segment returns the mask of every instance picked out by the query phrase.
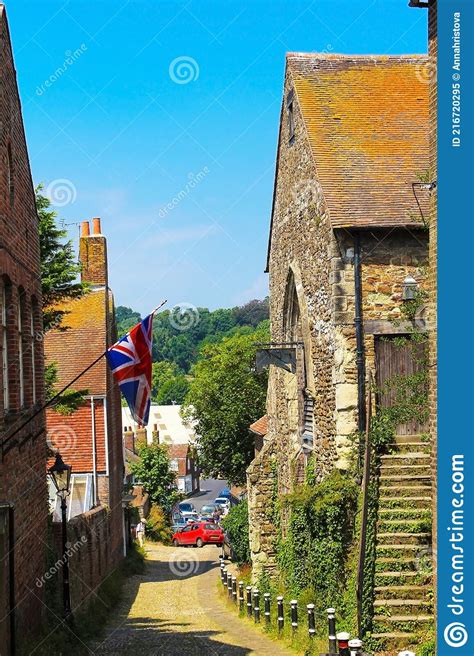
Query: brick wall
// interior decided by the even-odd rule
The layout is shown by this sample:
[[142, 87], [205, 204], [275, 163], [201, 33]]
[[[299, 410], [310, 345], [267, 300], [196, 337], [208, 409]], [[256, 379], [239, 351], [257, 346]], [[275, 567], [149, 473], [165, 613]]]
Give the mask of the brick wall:
[[[16, 633], [18, 642], [38, 628], [43, 615], [42, 591], [35, 588], [34, 581], [44, 570], [45, 549], [47, 533], [47, 495], [45, 475], [46, 451], [43, 413], [39, 415], [11, 439], [7, 439], [16, 428], [29, 418], [41, 404], [43, 397], [43, 360], [38, 222], [10, 40], [4, 7], [0, 6], [0, 117], [0, 306], [4, 286], [6, 293], [6, 307], [8, 370], [8, 407], [4, 405], [4, 389], [6, 377], [2, 373], [0, 395], [0, 437], [2, 444], [0, 455], [0, 502], [14, 505], [14, 574]], [[1, 578], [0, 601], [0, 621], [5, 617], [3, 611], [9, 611], [7, 594], [10, 583], [6, 559], [1, 562], [6, 576]], [[22, 400], [20, 392], [20, 352], [18, 311], [21, 307], [24, 394]], [[1, 637], [8, 641], [8, 615], [0, 632]], [[32, 315], [34, 326], [34, 339], [31, 338], [30, 325]], [[3, 348], [3, 330], [0, 339]]]
[[[89, 602], [94, 599], [97, 589], [106, 576], [112, 572], [120, 562], [120, 558], [110, 549], [110, 545], [113, 540], [113, 523], [110, 512], [105, 507], [99, 507], [74, 518], [68, 524], [68, 533], [69, 549], [71, 554], [69, 560], [71, 604], [73, 613], [85, 611]], [[62, 555], [61, 532], [61, 523], [53, 523], [53, 541], [56, 553], [56, 561], [60, 560]], [[58, 578], [58, 584], [59, 590], [62, 573], [60, 565], [52, 575]]]

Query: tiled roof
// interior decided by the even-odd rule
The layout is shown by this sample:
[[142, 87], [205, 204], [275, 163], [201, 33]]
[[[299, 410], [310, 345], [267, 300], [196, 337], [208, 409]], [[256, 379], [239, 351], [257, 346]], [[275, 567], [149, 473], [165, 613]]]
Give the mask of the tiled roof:
[[[428, 88], [427, 57], [422, 55], [398, 56], [358, 56], [329, 54], [287, 53], [287, 62], [313, 154], [318, 178], [324, 195], [333, 227], [410, 226], [422, 225], [422, 219], [412, 187], [428, 169]], [[427, 191], [415, 190], [423, 206], [426, 202]]]
[[255, 422], [249, 426], [250, 430], [254, 433], [258, 435], [265, 436], [268, 432], [268, 417], [266, 414]]

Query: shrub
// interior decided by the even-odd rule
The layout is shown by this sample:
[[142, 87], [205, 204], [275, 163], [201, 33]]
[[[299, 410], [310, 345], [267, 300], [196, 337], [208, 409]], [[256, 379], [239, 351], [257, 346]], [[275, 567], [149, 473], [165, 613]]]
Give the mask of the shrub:
[[166, 514], [160, 506], [156, 505], [152, 505], [150, 512], [146, 521], [147, 530], [146, 535], [150, 540], [166, 543], [170, 542], [172, 533]]
[[251, 558], [250, 555], [248, 518], [248, 503], [246, 499], [237, 505], [231, 508], [227, 516], [223, 519], [222, 524], [233, 550], [234, 559], [239, 566], [245, 563], [249, 563]]

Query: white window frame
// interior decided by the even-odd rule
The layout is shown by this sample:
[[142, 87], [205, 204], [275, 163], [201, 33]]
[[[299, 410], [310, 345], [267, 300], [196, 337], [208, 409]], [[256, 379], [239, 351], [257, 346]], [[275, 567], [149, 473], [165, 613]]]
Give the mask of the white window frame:
[[177, 458], [171, 458], [170, 461], [170, 470], [175, 473], [179, 472], [179, 459]]
[[18, 346], [19, 368], [19, 398], [20, 408], [23, 408], [25, 404], [24, 367], [23, 358], [23, 337], [22, 314], [21, 301], [19, 297], [18, 308]]
[[3, 403], [4, 411], [8, 411], [10, 406], [9, 389], [9, 378], [8, 355], [8, 331], [6, 305], [6, 289], [4, 284], [2, 287], [2, 308], [1, 312], [2, 328], [2, 367], [3, 389]]
[[[92, 474], [71, 474], [70, 493], [68, 497], [68, 500], [72, 499], [74, 486], [76, 480], [86, 478], [86, 491], [84, 497], [84, 505], [80, 513], [73, 516], [75, 517], [88, 511], [92, 508], [92, 491], [93, 487], [92, 484], [93, 478]], [[50, 508], [53, 513], [54, 521], [61, 521], [60, 499], [55, 490], [54, 484], [49, 476], [49, 488]], [[67, 521], [71, 520], [72, 504], [68, 502], [67, 507]]]

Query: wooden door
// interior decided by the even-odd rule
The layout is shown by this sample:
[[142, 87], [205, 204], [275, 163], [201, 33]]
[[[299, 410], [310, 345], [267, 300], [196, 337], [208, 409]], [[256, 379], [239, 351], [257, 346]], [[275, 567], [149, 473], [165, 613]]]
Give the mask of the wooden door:
[[[397, 386], [392, 383], [396, 377], [410, 376], [422, 370], [426, 365], [426, 344], [412, 342], [409, 335], [384, 335], [375, 337], [376, 370], [377, 402], [378, 407], [393, 407], [397, 401]], [[421, 412], [419, 418], [410, 420], [397, 426], [397, 435], [414, 435], [428, 432], [428, 424]]]

